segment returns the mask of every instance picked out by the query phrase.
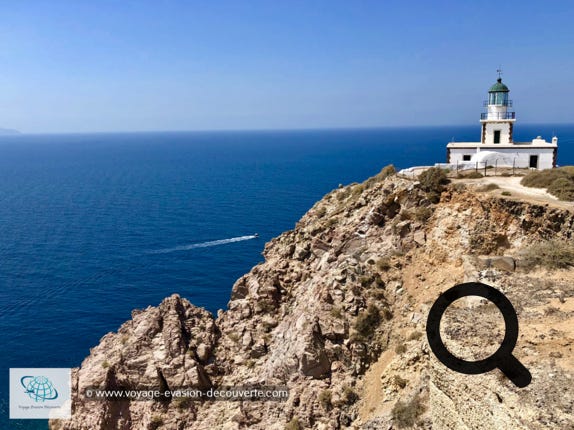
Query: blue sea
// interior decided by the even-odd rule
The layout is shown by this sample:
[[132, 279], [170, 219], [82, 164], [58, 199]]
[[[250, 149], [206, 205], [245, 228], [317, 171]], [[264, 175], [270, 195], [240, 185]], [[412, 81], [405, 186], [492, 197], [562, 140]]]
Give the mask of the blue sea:
[[[0, 136], [0, 371], [0, 429], [47, 429], [47, 420], [8, 420], [8, 368], [13, 367], [76, 367], [105, 333], [117, 330], [134, 309], [155, 305], [174, 292], [213, 312], [226, 307], [233, 282], [261, 260], [264, 242], [290, 228], [316, 201], [338, 185], [363, 181], [391, 162], [399, 168], [445, 161], [445, 144], [454, 137], [458, 141], [479, 140], [480, 127], [397, 128], [350, 130], [98, 134]], [[529, 140], [539, 134], [550, 140], [553, 131], [559, 136], [559, 164], [574, 164], [574, 125], [517, 125], [515, 140]]]

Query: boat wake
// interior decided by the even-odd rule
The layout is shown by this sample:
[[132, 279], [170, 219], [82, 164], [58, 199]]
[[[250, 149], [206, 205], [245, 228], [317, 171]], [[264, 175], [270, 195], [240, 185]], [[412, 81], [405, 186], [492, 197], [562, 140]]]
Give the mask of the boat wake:
[[182, 251], [186, 251], [198, 248], [203, 248], [222, 245], [254, 239], [258, 238], [257, 234], [253, 235], [250, 235], [218, 240], [179, 246], [175, 247], [149, 251], [146, 253], [151, 254], [163, 254]]

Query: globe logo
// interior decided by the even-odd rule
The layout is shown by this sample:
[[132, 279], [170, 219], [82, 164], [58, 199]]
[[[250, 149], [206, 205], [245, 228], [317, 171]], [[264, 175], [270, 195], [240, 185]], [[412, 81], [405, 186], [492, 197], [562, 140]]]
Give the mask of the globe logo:
[[47, 400], [53, 400], [58, 397], [58, 393], [50, 380], [44, 376], [25, 376], [20, 379], [21, 384], [28, 396], [36, 402], [43, 402]]

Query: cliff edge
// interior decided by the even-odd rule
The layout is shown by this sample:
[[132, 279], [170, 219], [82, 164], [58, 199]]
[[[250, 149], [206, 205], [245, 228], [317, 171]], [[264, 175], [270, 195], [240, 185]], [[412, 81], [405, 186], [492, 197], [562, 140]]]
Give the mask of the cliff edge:
[[[391, 169], [386, 169], [366, 182], [335, 189], [312, 207], [293, 229], [265, 244], [264, 261], [238, 280], [233, 287], [227, 310], [216, 317], [174, 294], [157, 306], [138, 311], [114, 333], [107, 334], [73, 374], [73, 418], [50, 421], [50, 429], [270, 429], [389, 429], [406, 428], [463, 430], [476, 429], [574, 429], [574, 348], [574, 270], [568, 262], [568, 247], [574, 237], [574, 213], [569, 210], [482, 193], [463, 184], [431, 185], [393, 175]], [[531, 371], [534, 381], [524, 389], [517, 388], [497, 370], [479, 375], [465, 375], [448, 370], [430, 351], [424, 332], [429, 308], [440, 293], [458, 283], [479, 280], [500, 289], [511, 301], [519, 314], [520, 334], [514, 354]], [[287, 386], [290, 392], [287, 401], [205, 401], [180, 399], [98, 401], [86, 396], [86, 388], [151, 388], [170, 389], [186, 387], [205, 389], [216, 386]], [[489, 350], [502, 331], [496, 309], [483, 300], [466, 301], [458, 313], [445, 315], [444, 332], [449, 347], [461, 355]], [[566, 263], [556, 257], [553, 264], [545, 264], [539, 247], [546, 243], [561, 255], [559, 247], [565, 246]]]

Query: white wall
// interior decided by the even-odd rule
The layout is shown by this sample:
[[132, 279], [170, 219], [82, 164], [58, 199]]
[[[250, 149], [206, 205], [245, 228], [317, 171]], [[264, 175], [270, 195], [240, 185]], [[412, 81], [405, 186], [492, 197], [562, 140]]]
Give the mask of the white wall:
[[[538, 169], [549, 169], [553, 167], [554, 151], [555, 148], [530, 148], [526, 147], [522, 148], [494, 148], [491, 146], [488, 148], [484, 148], [484, 150], [497, 152], [507, 154], [506, 158], [511, 157], [515, 162], [515, 167], [520, 168], [528, 168], [530, 164], [530, 155], [538, 155]], [[455, 164], [463, 161], [463, 155], [473, 155], [477, 152], [475, 148], [450, 148], [450, 158], [449, 163]], [[498, 166], [502, 166], [502, 164], [498, 164]]]
[[500, 143], [505, 144], [510, 143], [510, 122], [486, 122], [485, 138], [484, 143], [487, 144], [494, 144], [494, 130], [501, 130]]
[[507, 111], [507, 106], [503, 105], [488, 105], [487, 111], [488, 117], [487, 119], [494, 119], [492, 120], [500, 119], [504, 119], [504, 115], [506, 115]]

